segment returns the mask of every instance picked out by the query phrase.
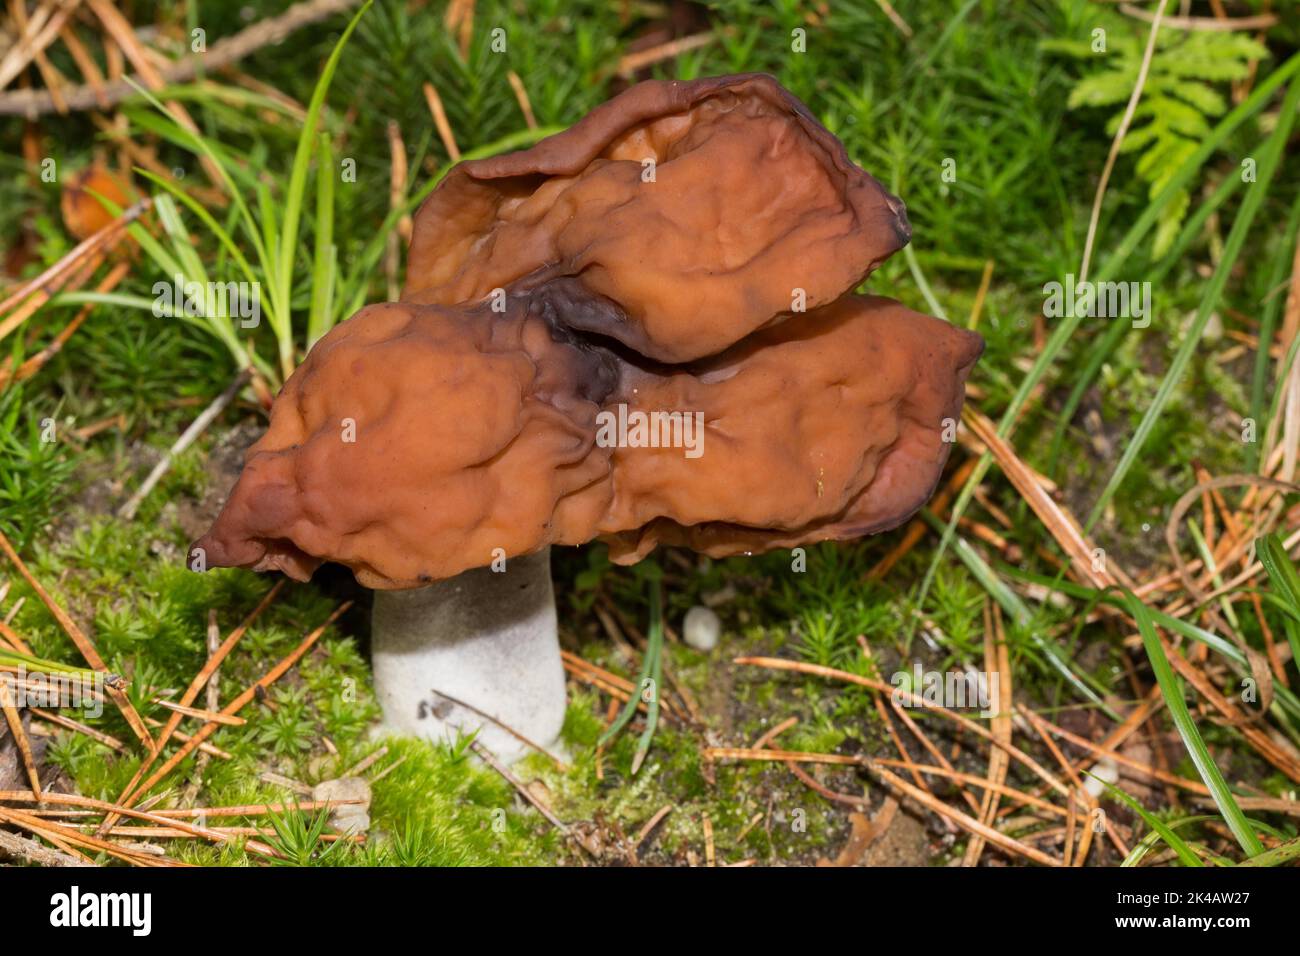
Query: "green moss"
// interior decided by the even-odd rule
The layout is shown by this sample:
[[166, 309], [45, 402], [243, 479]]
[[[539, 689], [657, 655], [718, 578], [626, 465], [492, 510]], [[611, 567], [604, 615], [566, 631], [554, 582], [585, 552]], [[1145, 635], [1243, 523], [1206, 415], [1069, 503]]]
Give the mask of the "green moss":
[[[656, 75], [686, 77], [756, 69], [776, 73], [845, 143], [850, 155], [908, 201], [917, 261], [954, 323], [970, 317], [986, 262], [995, 268], [977, 327], [988, 346], [974, 377], [981, 409], [996, 419], [1037, 353], [1031, 332], [1043, 282], [1076, 268], [1094, 185], [1110, 136], [1066, 110], [1072, 65], [1042, 49], [1042, 39], [1085, 34], [1088, 4], [923, 3], [907, 10], [913, 41], [888, 26], [875, 0], [846, 0], [817, 15], [807, 56], [790, 54], [789, 30], [811, 24], [798, 4], [716, 0], [706, 6], [730, 28], [713, 43], [656, 66]], [[572, 692], [563, 733], [570, 769], [531, 757], [517, 771], [543, 783], [560, 818], [630, 836], [664, 805], [674, 810], [641, 850], [651, 863], [703, 858], [703, 816], [712, 820], [719, 860], [811, 861], [844, 836], [844, 810], [816, 796], [779, 763], [707, 764], [703, 746], [749, 744], [787, 716], [799, 721], [777, 740], [784, 748], [893, 754], [870, 692], [824, 680], [730, 664], [740, 654], [782, 655], [886, 679], [918, 659], [930, 670], [982, 665], [986, 590], [950, 552], [922, 609], [909, 596], [933, 554], [930, 536], [879, 582], [865, 576], [899, 536], [877, 540], [806, 548], [802, 572], [790, 552], [721, 561], [664, 559], [666, 618], [674, 628], [691, 605], [715, 602], [726, 626], [722, 646], [709, 656], [670, 643], [666, 667], [700, 701], [701, 727], [664, 722], [641, 773], [630, 776], [635, 733], [625, 733], [597, 760], [607, 698], [587, 688]], [[209, 479], [213, 445], [237, 421], [261, 424], [238, 407], [178, 459], [129, 524], [110, 513], [233, 373], [223, 348], [194, 328], [103, 306], [34, 381], [0, 394], [0, 521], [40, 577], [83, 625], [146, 717], [167, 719], [155, 696], [175, 697], [204, 663], [209, 609], [227, 634], [265, 595], [270, 581], [246, 572], [191, 573], [181, 564]], [[369, 110], [324, 116], [325, 129], [354, 143], [384, 143], [390, 118], [405, 133], [414, 183], [447, 161], [422, 99], [408, 93], [433, 82], [463, 149], [486, 143], [522, 127], [506, 70], [521, 76], [540, 123], [570, 124], [608, 95], [618, 55], [645, 33], [647, 12], [589, 0], [480, 0], [478, 20], [505, 28], [511, 56], [496, 56], [479, 28], [464, 64], [438, 16], [411, 15], [402, 4], [377, 4], [361, 22], [335, 86], [336, 106], [365, 95]], [[276, 837], [320, 864], [480, 864], [572, 861], [574, 852], [502, 779], [455, 748], [388, 740], [375, 789], [372, 839], [325, 854], [310, 842], [314, 820], [287, 814]], [[381, 745], [369, 736], [378, 715], [362, 645], [366, 624], [355, 610], [244, 715], [247, 726], [220, 729], [211, 742], [232, 756], [205, 760], [197, 800], [208, 805], [280, 802], [290, 795], [261, 778], [268, 771], [311, 784], [346, 770]], [[1097, 538], [1131, 570], [1164, 558], [1161, 535], [1171, 501], [1190, 483], [1194, 460], [1220, 475], [1244, 470], [1245, 449], [1233, 424], [1247, 406], [1247, 371], [1206, 351], [1185, 376]], [[1072, 422], [1059, 469], [1061, 501], [1083, 515], [1148, 404], [1202, 294], [1200, 239], [1156, 291], [1156, 327], [1125, 337]], [[1017, 700], [1037, 702], [1047, 714], [1080, 706], [1079, 696], [1045, 660], [1041, 640], [1057, 641], [1076, 670], [1123, 700], [1129, 693], [1119, 635], [1103, 624], [1074, 625], [1080, 607], [1034, 603], [1028, 621], [1005, 620]], [[626, 677], [635, 673], [594, 618], [598, 599], [644, 627], [643, 582], [596, 545], [556, 555], [562, 627], [582, 656]], [[244, 637], [218, 677], [223, 702], [259, 678], [332, 611], [344, 585], [289, 586]], [[69, 250], [54, 184], [31, 188], [16, 125], [3, 130], [9, 149], [0, 152], [0, 218], [16, 236], [26, 221], [35, 232], [31, 276]], [[200, 123], [241, 158], [283, 154], [296, 131], [272, 114], [191, 100]], [[81, 793], [115, 798], [140, 763], [79, 735], [57, 733], [48, 752]], [[970, 512], [1007, 539], [1006, 564], [1054, 574], [1042, 525], [994, 471], [982, 487], [1011, 519], [1005, 527], [989, 509]], [[1100, 324], [1087, 324], [1016, 428], [1015, 447], [1040, 470], [1070, 375]], [[320, 26], [251, 57], [249, 73], [305, 102], [329, 31]], [[340, 188], [333, 232], [341, 262], [355, 262], [389, 207], [386, 189]], [[79, 654], [23, 583], [4, 572], [23, 605], [13, 623], [40, 656], [76, 662]], [[1241, 258], [1222, 309], [1226, 326], [1275, 295], [1254, 250]], [[1231, 729], [1202, 725], [1217, 754], [1232, 754], [1235, 778], [1284, 794], [1292, 785], [1256, 761]], [[41, 119], [65, 169], [89, 160], [94, 131], [83, 115]], [[1108, 192], [1103, 245], [1145, 208], [1145, 185], [1118, 169]], [[873, 275], [869, 289], [929, 309], [901, 255]], [[70, 315], [58, 304], [39, 311], [10, 343], [18, 351], [46, 342]], [[220, 848], [183, 840], [166, 849], [192, 862], [251, 863], [239, 840]], [[126, 422], [78, 445], [64, 440], [74, 427], [120, 414]], [[173, 804], [198, 772], [193, 755], [159, 788]], [[130, 730], [112, 707], [87, 723], [133, 746]], [[825, 785], [857, 795], [865, 781], [850, 770], [823, 767]], [[388, 182], [388, 155], [357, 155], [362, 180]], [[222, 37], [245, 25], [235, 10], [212, 9], [206, 28]], [[154, 276], [135, 268], [118, 291], [147, 297]], [[1259, 134], [1248, 122], [1223, 153], [1244, 156]], [[195, 252], [218, 273], [224, 253], [203, 238]], [[163, 164], [193, 167], [193, 157], [159, 142]], [[1249, 614], [1240, 631], [1258, 647], [1262, 635]], [[249, 333], [268, 355], [272, 336], [265, 326]], [[1250, 242], [1268, 250], [1280, 240], [1259, 229]], [[938, 175], [945, 157], [957, 158], [955, 182]], [[41, 441], [44, 419], [55, 420], [58, 442]], [[383, 295], [378, 275], [363, 298]], [[249, 0], [259, 15], [277, 5]]]

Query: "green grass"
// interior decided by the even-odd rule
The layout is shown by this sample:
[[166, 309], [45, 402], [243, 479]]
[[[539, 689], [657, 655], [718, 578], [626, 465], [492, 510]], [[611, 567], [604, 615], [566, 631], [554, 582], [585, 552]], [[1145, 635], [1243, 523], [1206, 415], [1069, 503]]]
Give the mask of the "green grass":
[[[1215, 361], [1214, 326], [1276, 340], [1300, 212], [1300, 189], [1284, 151], [1300, 95], [1296, 29], [1272, 30], [1251, 94], [1231, 107], [1226, 74], [1180, 89], [1179, 37], [1169, 36], [1130, 150], [1121, 156], [1104, 203], [1092, 280], [1152, 279], [1157, 318], [1148, 331], [1086, 317], [1048, 321], [1041, 350], [1031, 334], [1046, 283], [1078, 270], [1094, 189], [1147, 27], [1105, 10], [1116, 58], [1075, 57], [1101, 13], [1086, 0], [957, 0], [904, 6], [914, 37], [903, 36], [872, 1], [718, 0], [692, 29], [712, 32], [713, 42], [651, 68], [662, 78], [771, 71], [844, 141], [852, 157], [907, 201], [915, 240], [866, 286], [967, 325], [987, 262], [994, 273], [977, 327], [989, 346], [973, 377], [982, 409], [1032, 465], [1059, 481], [1061, 498], [1130, 569], [1164, 566], [1162, 531], [1172, 502], [1194, 482], [1194, 461], [1221, 475], [1256, 469], [1259, 444], [1242, 443], [1235, 420], [1250, 415], [1260, 435], [1279, 413], [1271, 360]], [[137, 174], [158, 209], [132, 233], [140, 247], [129, 277], [112, 295], [65, 294], [2, 345], [11, 360], [32, 355], [86, 302], [100, 303], [92, 318], [32, 382], [0, 392], [0, 525], [87, 629], [144, 714], [166, 719], [151, 697], [183, 688], [205, 659], [204, 624], [210, 607], [229, 631], [270, 584], [243, 571], [194, 576], [182, 567], [190, 512], [215, 493], [207, 465], [230, 426], [259, 420], [248, 402], [233, 409], [177, 463], [131, 524], [109, 514], [186, 424], [251, 359], [273, 387], [325, 330], [386, 293], [384, 238], [451, 167], [420, 90], [433, 82], [467, 158], [522, 147], [575, 121], [621, 86], [614, 67], [660, 8], [585, 0], [480, 1], [467, 55], [442, 26], [441, 10], [381, 0], [253, 55], [242, 68], [302, 104], [301, 111], [216, 76], [123, 105], [133, 138], [155, 144], [164, 167], [187, 173], [178, 183]], [[1201, 616], [1182, 617], [1064, 581], [1038, 551], [1048, 536], [985, 458], [944, 520], [926, 513], [932, 532], [880, 583], [864, 577], [898, 537], [807, 549], [807, 570], [794, 572], [789, 552], [717, 562], [659, 557], [663, 622], [671, 632], [691, 605], [717, 598], [726, 627], [723, 649], [708, 657], [667, 640], [657, 665], [700, 697], [718, 738], [745, 746], [787, 715], [799, 718], [780, 743], [799, 750], [886, 753], [892, 746], [867, 691], [727, 665], [737, 653], [778, 654], [888, 680], [917, 661], [933, 671], [982, 666], [985, 606], [1001, 608], [1018, 699], [1048, 714], [1116, 715], [1132, 704], [1126, 666], [1157, 682], [1188, 757], [1178, 770], [1212, 790], [1218, 815], [1181, 814], [1113, 789], [1111, 808], [1146, 830], [1131, 863], [1163, 841], [1182, 862], [1277, 864], [1294, 859], [1294, 819], [1246, 817], [1235, 802], [1241, 781], [1275, 796], [1294, 786], [1255, 755], [1235, 728], [1196, 718], [1154, 632], [1204, 646], [1231, 679], [1250, 675], [1242, 649]], [[560, 817], [633, 833], [665, 804], [675, 807], [644, 852], [655, 863], [702, 854], [701, 816], [710, 814], [721, 858], [809, 862], [832, 851], [847, 829], [843, 809], [811, 793], [778, 764], [706, 764], [700, 735], [669, 721], [608, 735], [602, 698], [587, 689], [572, 695], [565, 732], [570, 772], [531, 760]], [[372, 839], [360, 846], [323, 844], [312, 813], [281, 813], [268, 840], [299, 865], [473, 865], [572, 862], [575, 851], [462, 749], [391, 740], [374, 793]], [[234, 757], [206, 763], [201, 801], [208, 805], [288, 801], [292, 795], [260, 778], [267, 771], [314, 784], [375, 750], [363, 610], [348, 615], [292, 673], [212, 741]], [[599, 627], [594, 608], [609, 602], [644, 631], [651, 617], [650, 583], [594, 546], [556, 557], [565, 639], [590, 660], [631, 679], [656, 678], [653, 654], [626, 660]], [[33, 182], [21, 155], [22, 124], [0, 122], [0, 229], [28, 241], [31, 276], [72, 247], [59, 221], [59, 183]], [[249, 633], [222, 672], [222, 700], [258, 677], [329, 613], [347, 585], [291, 587]], [[178, 271], [190, 279], [258, 282], [266, 321], [257, 329], [153, 317], [152, 285]], [[81, 736], [59, 735], [50, 753], [83, 794], [115, 799], [137, 764]], [[1250, 584], [1294, 658], [1300, 659], [1300, 587], [1286, 552], [1271, 538], [1257, 547], [1269, 575]], [[84, 116], [42, 118], [42, 147], [72, 171], [104, 145]], [[14, 623], [39, 657], [78, 663], [76, 651], [16, 580], [4, 607], [28, 597]], [[404, 204], [389, 208], [387, 123], [399, 123], [411, 171]], [[200, 17], [211, 39], [243, 26], [234, 8], [157, 7], [163, 24]], [[1300, 741], [1300, 699], [1280, 683], [1267, 719], [1280, 735]], [[243, 848], [183, 841], [172, 852], [189, 862], [253, 863]], [[1000, 556], [956, 522], [964, 515], [994, 526], [1020, 560]], [[826, 777], [841, 792], [881, 794], [862, 777], [837, 769]], [[506, 76], [519, 75], [541, 128], [528, 130]], [[1262, 648], [1260, 624], [1239, 606], [1234, 617], [1243, 641]], [[183, 100], [202, 132], [187, 134], [161, 103]], [[124, 423], [74, 444], [71, 430], [120, 414]], [[1102, 604], [1126, 614], [1131, 627], [1083, 617]], [[130, 732], [111, 707], [95, 725], [125, 740]], [[197, 765], [191, 757], [169, 784], [175, 801]], [[1005, 527], [974, 496], [978, 485], [1012, 521]], [[218, 188], [226, 205], [205, 206], [193, 187]], [[205, 183], [200, 155], [224, 170], [220, 183]], [[1255, 182], [1239, 179], [1244, 156], [1259, 160]], [[807, 53], [791, 52], [793, 29], [806, 30]], [[1060, 603], [1034, 598], [1030, 585], [1064, 594]], [[508, 52], [493, 51], [491, 28], [503, 29]], [[1178, 113], [1178, 100], [1199, 103], [1196, 120]], [[1121, 644], [1135, 629], [1146, 654]], [[55, 64], [71, 75], [76, 69], [56, 47]], [[1226, 824], [1236, 846], [1206, 826]], [[259, 15], [284, 6], [253, 0]]]
[[[241, 573], [190, 574], [179, 561], [188, 539], [162, 516], [161, 498], [184, 499], [187, 490], [172, 485], [132, 524], [90, 518], [55, 548], [38, 550], [32, 568], [46, 580], [63, 580], [56, 593], [74, 615], [93, 622], [92, 632], [110, 670], [130, 678], [132, 700], [145, 716], [165, 720], [168, 712], [151, 701], [156, 695], [176, 696], [207, 657], [202, 638], [208, 608], [216, 608], [225, 634], [258, 602], [270, 582]], [[396, 834], [392, 848], [386, 841], [358, 847], [338, 844], [323, 854], [310, 837], [317, 828], [311, 814], [282, 813], [273, 847], [289, 846], [294, 862], [311, 865], [390, 864], [410, 859], [428, 865], [540, 862], [552, 848], [553, 839], [515, 805], [512, 789], [489, 771], [474, 766], [461, 754], [412, 741], [389, 741], [390, 752], [377, 769], [404, 761], [375, 787], [375, 832]], [[296, 795], [258, 779], [265, 769], [312, 784], [346, 769], [377, 748], [368, 731], [377, 714], [367, 664], [354, 639], [332, 630], [293, 672], [272, 688], [265, 701], [248, 706], [246, 728], [221, 728], [210, 742], [233, 755], [231, 760], [211, 759], [203, 773], [206, 806], [293, 802]], [[291, 650], [307, 631], [325, 617], [335, 601], [307, 586], [289, 589], [250, 630], [219, 674], [223, 700], [253, 681]], [[71, 776], [79, 793], [114, 800], [138, 763], [138, 757], [121, 758], [90, 738], [68, 734], [51, 747], [51, 759]], [[24, 586], [14, 591], [28, 598], [14, 623], [39, 656], [61, 661], [76, 660], [76, 652]], [[253, 858], [236, 848], [216, 848], [187, 841], [178, 847], [177, 857], [193, 862], [249, 863]], [[100, 718], [85, 722], [120, 739], [129, 739], [129, 729], [110, 705]], [[191, 757], [175, 772], [169, 806], [194, 772], [196, 758]], [[482, 833], [482, 823], [496, 810], [503, 811], [503, 829]], [[247, 822], [266, 827], [273, 822], [264, 816]], [[338, 751], [334, 757], [322, 743], [327, 737]], [[225, 819], [213, 823], [238, 825], [244, 821]]]

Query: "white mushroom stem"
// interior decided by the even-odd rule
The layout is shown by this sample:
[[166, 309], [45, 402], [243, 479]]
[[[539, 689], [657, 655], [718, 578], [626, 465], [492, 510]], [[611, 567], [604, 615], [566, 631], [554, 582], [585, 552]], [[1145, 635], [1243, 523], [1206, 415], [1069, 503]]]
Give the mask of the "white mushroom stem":
[[549, 548], [535, 554], [510, 559], [502, 572], [480, 567], [419, 589], [375, 592], [372, 622], [372, 649], [374, 681], [386, 724], [392, 730], [437, 741], [450, 741], [478, 729], [477, 741], [506, 763], [526, 755], [531, 748], [500, 725], [549, 750], [558, 738], [565, 716], [565, 678], [559, 647]]

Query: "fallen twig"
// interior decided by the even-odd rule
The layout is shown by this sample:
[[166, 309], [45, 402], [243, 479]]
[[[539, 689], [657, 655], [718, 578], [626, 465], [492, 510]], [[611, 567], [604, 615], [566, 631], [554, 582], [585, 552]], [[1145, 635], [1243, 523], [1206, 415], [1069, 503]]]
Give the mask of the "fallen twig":
[[463, 708], [485, 719], [506, 732], [531, 749], [548, 757], [560, 771], [565, 771], [569, 768], [560, 758], [492, 715], [487, 713], [471, 704], [437, 689], [433, 687], [432, 692], [446, 699], [455, 705]]
[[[108, 668], [94, 646], [71, 617], [49, 594], [25, 565], [5, 535], [0, 530], [0, 550], [6, 555], [75, 645], [92, 669], [106, 672]], [[154, 741], [143, 721], [123, 691], [117, 687], [106, 685], [106, 691], [123, 715], [132, 730], [149, 751], [153, 751], [155, 747]]]
[[[354, 602], [346, 601], [338, 606], [322, 624], [314, 630], [286, 657], [229, 703], [221, 712], [225, 714], [235, 714], [295, 665], [320, 638], [325, 632]], [[140, 799], [188, 756], [198, 745], [218, 729], [218, 724], [209, 722], [205, 724], [155, 772], [127, 796], [118, 801], [124, 806], [131, 806]]]
[[[200, 69], [211, 72], [239, 61], [259, 49], [279, 43], [298, 29], [353, 7], [360, 0], [309, 0], [295, 5], [280, 15], [263, 20], [246, 28], [233, 36], [214, 43], [208, 51], [181, 59], [158, 71], [159, 76], [169, 86], [194, 80]], [[66, 92], [64, 98], [70, 110], [106, 109], [133, 95], [137, 90], [124, 78], [107, 83], [81, 86]], [[47, 91], [20, 90], [0, 95], [0, 115], [20, 115], [32, 117], [56, 110], [55, 98]], [[143, 86], [142, 77], [136, 75], [133, 80]]]
[[2, 709], [17, 751], [25, 768], [33, 792], [39, 796], [41, 789], [38, 769], [36, 765], [28, 736], [25, 731], [7, 680], [0, 680], [0, 709]]
[[85, 279], [103, 260], [104, 255], [120, 241], [128, 226], [152, 206], [152, 200], [146, 197], [124, 209], [121, 215], [81, 242], [37, 276], [23, 283], [0, 303], [0, 341], [5, 338], [23, 323], [74, 277]]
[[976, 722], [944, 707], [928, 704], [919, 696], [882, 682], [833, 668], [780, 658], [755, 656], [736, 658], [733, 663], [793, 671], [821, 676], [856, 684], [891, 695], [900, 695], [914, 706], [957, 723], [970, 732], [991, 742], [1002, 749], [1062, 795], [1068, 797], [1069, 788], [1030, 756], [1013, 745], [1000, 741], [987, 729]]
[[[11, 802], [21, 801], [49, 803], [110, 812], [118, 816], [128, 816], [183, 831], [188, 834], [223, 843], [231, 841], [232, 837], [228, 834], [187, 823], [179, 819], [163, 817], [154, 812], [130, 808], [79, 795], [48, 793], [38, 800], [36, 794], [29, 791], [0, 791], [0, 801]], [[279, 853], [271, 847], [256, 840], [249, 840], [243, 845], [248, 849], [262, 856], [281, 857]]]
[[243, 369], [231, 383], [191, 424], [168, 450], [154, 467], [136, 492], [117, 510], [118, 517], [128, 521], [133, 519], [140, 505], [169, 469], [176, 456], [185, 451], [193, 442], [220, 414], [234, 398], [251, 377], [251, 370]]
[[43, 866], [58, 867], [87, 867], [95, 864], [58, 850], [52, 850], [32, 840], [0, 829], [0, 851], [13, 858], [20, 859], [26, 862]]

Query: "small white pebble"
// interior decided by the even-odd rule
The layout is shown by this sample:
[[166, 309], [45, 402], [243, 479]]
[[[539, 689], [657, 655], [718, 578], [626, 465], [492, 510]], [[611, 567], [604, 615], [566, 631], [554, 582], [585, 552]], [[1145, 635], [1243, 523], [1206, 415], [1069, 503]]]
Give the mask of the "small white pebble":
[[1202, 332], [1202, 339], [1208, 342], [1212, 342], [1220, 340], [1224, 334], [1224, 327], [1221, 315], [1217, 312], [1212, 312]]
[[688, 646], [700, 651], [707, 652], [717, 646], [721, 629], [721, 621], [717, 614], [708, 607], [698, 605], [693, 607], [686, 613], [683, 624], [683, 639]]
[[319, 782], [312, 790], [312, 799], [318, 801], [360, 801], [356, 803], [346, 803], [332, 809], [329, 824], [333, 831], [348, 835], [365, 833], [370, 827], [369, 809], [372, 796], [368, 781], [359, 777], [346, 777]]
[[1095, 764], [1091, 771], [1091, 776], [1084, 777], [1083, 782], [1085, 790], [1095, 798], [1100, 796], [1105, 788], [1103, 782], [1113, 784], [1119, 780], [1118, 765], [1112, 758], [1104, 757]]

